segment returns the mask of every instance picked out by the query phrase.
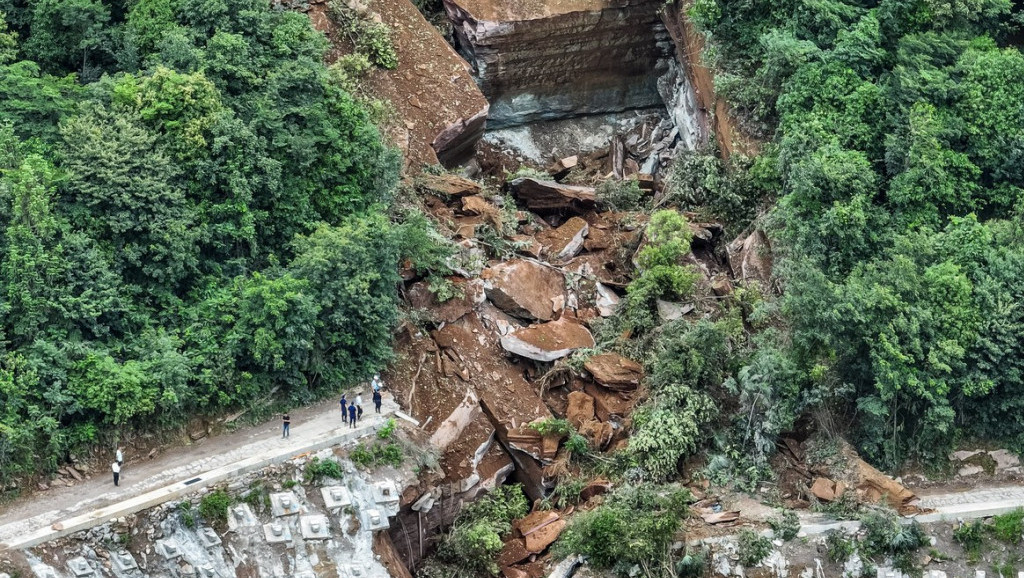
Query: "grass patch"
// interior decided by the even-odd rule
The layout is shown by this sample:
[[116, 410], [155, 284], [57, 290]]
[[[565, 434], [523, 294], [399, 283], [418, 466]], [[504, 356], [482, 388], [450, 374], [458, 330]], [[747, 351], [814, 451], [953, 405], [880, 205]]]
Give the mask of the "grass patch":
[[326, 479], [341, 480], [343, 477], [343, 472], [339, 463], [330, 459], [321, 460], [315, 456], [307, 465], [304, 470], [304, 479], [306, 483], [319, 484]]
[[232, 501], [228, 493], [222, 489], [218, 489], [208, 494], [201, 499], [199, 509], [199, 513], [201, 517], [211, 523], [226, 523], [228, 509]]

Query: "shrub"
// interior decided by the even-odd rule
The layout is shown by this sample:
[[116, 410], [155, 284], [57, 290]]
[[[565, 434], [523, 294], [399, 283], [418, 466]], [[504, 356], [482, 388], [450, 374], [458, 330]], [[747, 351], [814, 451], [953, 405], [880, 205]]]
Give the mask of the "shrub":
[[543, 436], [556, 435], [564, 437], [569, 435], [575, 431], [571, 423], [565, 419], [549, 418], [541, 421], [528, 424], [528, 427], [535, 430]]
[[382, 440], [387, 440], [391, 438], [394, 434], [397, 424], [393, 418], [389, 418], [385, 425], [381, 429], [377, 431], [377, 437]]
[[959, 543], [967, 555], [969, 561], [975, 562], [979, 559], [982, 545], [984, 540], [984, 524], [980, 521], [975, 521], [962, 524], [954, 530], [953, 535], [955, 541]]
[[362, 444], [353, 449], [349, 455], [349, 459], [356, 464], [365, 468], [375, 467], [381, 465], [390, 465], [394, 467], [400, 466], [404, 460], [403, 453], [399, 445], [393, 442], [385, 444], [381, 443], [373, 444]]
[[895, 558], [904, 557], [930, 542], [920, 525], [915, 522], [909, 525], [902, 525], [895, 515], [879, 512], [872, 512], [862, 519], [862, 529], [864, 537], [861, 543], [861, 550], [867, 557], [872, 558], [882, 555]]
[[798, 515], [794, 511], [787, 510], [782, 512], [780, 516], [773, 517], [768, 519], [768, 523], [773, 530], [776, 537], [785, 541], [789, 541], [796, 537], [800, 529], [800, 523]]
[[200, 501], [199, 512], [200, 516], [209, 522], [214, 522], [225, 523], [227, 520], [227, 515], [228, 509], [231, 504], [231, 499], [227, 492], [221, 489], [219, 489], [204, 496]]
[[196, 525], [195, 513], [190, 502], [184, 501], [178, 504], [178, 509], [181, 516], [182, 524], [189, 529], [194, 529]]
[[755, 566], [768, 557], [772, 550], [772, 545], [771, 540], [767, 537], [761, 536], [749, 529], [745, 529], [740, 532], [738, 546], [739, 563], [745, 567], [751, 567]]
[[643, 201], [646, 194], [640, 187], [637, 179], [630, 178], [622, 180], [613, 179], [605, 180], [596, 188], [595, 193], [598, 202], [612, 210], [619, 211], [635, 211], [643, 209]]
[[1024, 531], [1024, 509], [1019, 508], [1011, 512], [993, 517], [990, 529], [997, 539], [1010, 544], [1016, 544], [1020, 542]]
[[343, 472], [339, 463], [330, 459], [321, 460], [315, 456], [306, 467], [304, 471], [304, 478], [307, 483], [319, 484], [323, 479], [330, 479], [339, 480], [343, 478]]
[[449, 532], [438, 548], [436, 554], [425, 563], [420, 575], [427, 578], [467, 578], [483, 575], [496, 575], [499, 570], [494, 559], [503, 547], [502, 536], [511, 531], [512, 521], [526, 515], [529, 505], [519, 485], [497, 487], [483, 497], [463, 508]]
[[854, 552], [855, 548], [855, 542], [841, 531], [833, 531], [828, 532], [825, 541], [828, 560], [837, 564], [844, 564]]
[[612, 569], [621, 575], [626, 575], [631, 567], [637, 564], [652, 566], [665, 557], [667, 549], [687, 512], [687, 504], [691, 498], [688, 490], [669, 487], [625, 486], [610, 494], [602, 505], [590, 511], [577, 513], [556, 544], [555, 556], [563, 557], [573, 554], [583, 554], [594, 568]]

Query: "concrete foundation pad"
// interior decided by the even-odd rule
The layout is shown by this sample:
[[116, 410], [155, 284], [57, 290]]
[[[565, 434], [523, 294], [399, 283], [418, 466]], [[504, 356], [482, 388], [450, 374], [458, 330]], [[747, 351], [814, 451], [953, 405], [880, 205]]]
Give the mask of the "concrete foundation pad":
[[321, 493], [325, 503], [325, 507], [329, 510], [346, 507], [352, 505], [351, 496], [347, 488], [340, 486], [330, 486], [321, 488]]
[[290, 543], [292, 540], [291, 530], [287, 524], [280, 522], [274, 522], [263, 525], [265, 538], [267, 542], [272, 544], [277, 543]]
[[249, 505], [244, 503], [232, 506], [229, 510], [228, 519], [228, 526], [230, 531], [236, 531], [240, 528], [254, 526], [258, 523]]
[[326, 516], [318, 515], [300, 516], [300, 529], [303, 539], [310, 540], [315, 539], [319, 540], [330, 539], [332, 535], [329, 521]]
[[213, 548], [220, 545], [222, 541], [220, 537], [214, 529], [207, 527], [201, 529], [198, 534], [201, 544], [206, 548]]
[[362, 522], [362, 526], [370, 530], [377, 530], [389, 528], [389, 522], [388, 518], [384, 513], [377, 509], [368, 509], [363, 511]]
[[123, 551], [121, 552], [111, 553], [111, 561], [114, 568], [121, 572], [128, 572], [137, 569], [138, 565], [133, 556], [128, 551]]
[[270, 494], [272, 516], [279, 517], [298, 514], [302, 509], [297, 497], [293, 492], [283, 492]]
[[81, 556], [67, 560], [67, 565], [69, 569], [76, 578], [91, 576], [95, 576], [95, 571], [84, 557]]

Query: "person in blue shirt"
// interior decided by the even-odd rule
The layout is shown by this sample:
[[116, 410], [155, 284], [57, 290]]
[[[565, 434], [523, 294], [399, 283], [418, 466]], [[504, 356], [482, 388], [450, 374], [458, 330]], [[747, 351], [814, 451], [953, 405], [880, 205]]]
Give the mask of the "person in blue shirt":
[[349, 423], [351, 428], [355, 428], [356, 424], [356, 405], [351, 403], [348, 407], [348, 411]]
[[340, 400], [341, 411], [343, 422], [347, 422], [347, 404], [348, 404], [345, 393], [343, 394]]

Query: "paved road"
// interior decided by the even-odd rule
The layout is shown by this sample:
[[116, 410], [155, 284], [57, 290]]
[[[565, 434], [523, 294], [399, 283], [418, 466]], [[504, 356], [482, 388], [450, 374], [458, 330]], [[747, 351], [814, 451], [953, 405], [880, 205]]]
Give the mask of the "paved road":
[[[57, 488], [19, 498], [0, 507], [0, 543], [49, 527], [56, 522], [131, 499], [199, 474], [241, 462], [251, 457], [291, 450], [299, 454], [311, 439], [321, 439], [335, 431], [340, 436], [349, 432], [343, 427], [337, 400], [327, 401], [291, 412], [291, 433], [289, 438], [281, 439], [280, 415], [266, 423], [207, 438], [193, 445], [173, 448], [149, 460], [128, 455], [121, 474], [120, 486], [114, 488], [111, 474], [103, 473], [74, 486]], [[371, 405], [363, 405], [368, 410], [358, 428], [372, 428], [377, 422]], [[398, 408], [389, 394], [385, 396], [384, 411], [389, 414]]]

